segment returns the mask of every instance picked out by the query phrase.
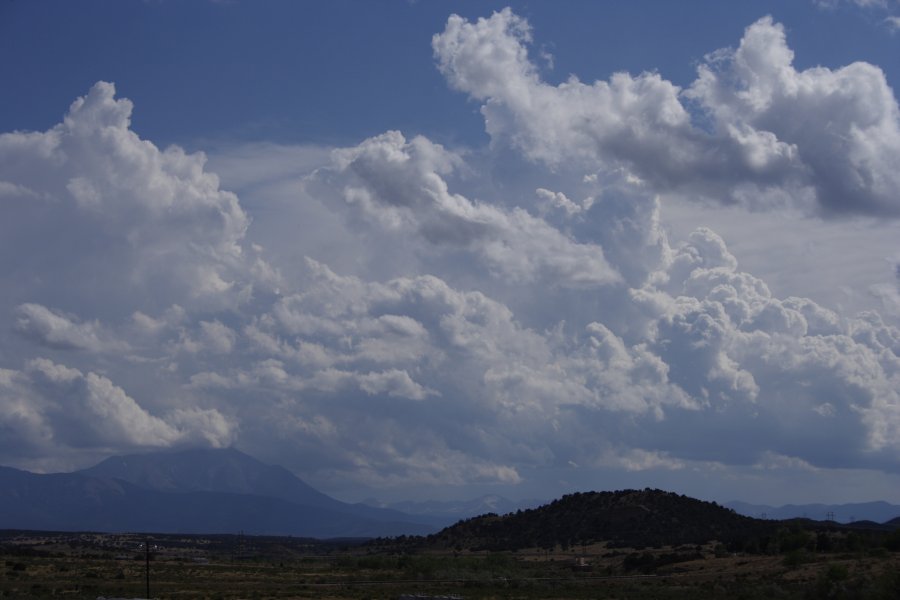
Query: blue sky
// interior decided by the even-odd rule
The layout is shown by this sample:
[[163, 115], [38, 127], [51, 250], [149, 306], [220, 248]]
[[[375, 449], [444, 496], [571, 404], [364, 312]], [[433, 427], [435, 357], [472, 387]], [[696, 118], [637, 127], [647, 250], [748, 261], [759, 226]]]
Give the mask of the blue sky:
[[789, 29], [798, 67], [822, 66], [837, 67], [862, 59], [881, 66], [891, 83], [900, 77], [896, 38], [882, 22], [889, 10], [860, 10], [849, 2], [824, 10], [806, 0], [728, 3], [709, 1], [692, 2], [690, 8], [668, 1], [616, 2], [366, 2], [339, 0], [332, 2], [267, 2], [263, 8], [247, 2], [191, 2], [3, 2], [0, 49], [7, 58], [0, 66], [5, 92], [0, 100], [0, 130], [44, 129], [56, 122], [73, 98], [84, 93], [85, 81], [114, 80], [120, 93], [144, 107], [134, 115], [134, 130], [163, 146], [173, 143], [194, 146], [200, 139], [345, 143], [393, 128], [446, 142], [481, 143], [486, 139], [477, 107], [447, 90], [430, 54], [430, 41], [452, 12], [473, 19], [510, 5], [533, 25], [537, 49], [553, 55], [553, 68], [538, 60], [547, 81], [558, 82], [573, 73], [586, 81], [608, 78], [615, 71], [657, 71], [680, 86], [694, 80], [696, 64], [710, 51], [735, 44], [746, 25], [769, 13]]
[[749, 2], [236, 2], [0, 2], [0, 203], [0, 281], [0, 463], [46, 472], [87, 466], [111, 454], [190, 445], [236, 446], [346, 500], [463, 497], [484, 493], [549, 498], [574, 490], [654, 486], [722, 501], [786, 502], [900, 500], [900, 115], [894, 90], [900, 77], [900, 6], [892, 0]]

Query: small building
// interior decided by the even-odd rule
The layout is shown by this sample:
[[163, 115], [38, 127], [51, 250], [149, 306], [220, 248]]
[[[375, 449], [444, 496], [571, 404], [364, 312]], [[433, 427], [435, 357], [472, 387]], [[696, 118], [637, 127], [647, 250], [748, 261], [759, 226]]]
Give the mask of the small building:
[[592, 571], [592, 566], [585, 557], [578, 557], [574, 559], [572, 567], [574, 571]]

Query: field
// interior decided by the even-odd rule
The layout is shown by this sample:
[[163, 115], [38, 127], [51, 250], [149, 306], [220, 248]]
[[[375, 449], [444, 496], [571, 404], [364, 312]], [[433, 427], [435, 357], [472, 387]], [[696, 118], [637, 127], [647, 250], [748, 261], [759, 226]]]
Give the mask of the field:
[[397, 552], [395, 546], [377, 546], [352, 540], [328, 542], [290, 538], [239, 536], [201, 536], [18, 532], [0, 531], [0, 598], [52, 598], [145, 597], [146, 542], [150, 542], [150, 585], [153, 598], [193, 599], [238, 598], [325, 598], [330, 599], [399, 598], [405, 595], [535, 599], [542, 598], [900, 598], [900, 554], [879, 549], [840, 554], [807, 552], [772, 555], [732, 555], [716, 544], [648, 549], [608, 548], [603, 544], [567, 549], [469, 553]]

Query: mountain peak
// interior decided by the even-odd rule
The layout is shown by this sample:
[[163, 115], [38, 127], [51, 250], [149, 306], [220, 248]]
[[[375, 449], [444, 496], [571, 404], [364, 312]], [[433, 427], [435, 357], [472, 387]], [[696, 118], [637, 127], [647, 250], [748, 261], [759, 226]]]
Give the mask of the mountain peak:
[[113, 456], [81, 472], [91, 476], [120, 479], [147, 488], [164, 492], [219, 492], [270, 496], [308, 505], [332, 507], [341, 503], [312, 488], [283, 467], [265, 464], [253, 457], [233, 447], [225, 448], [209, 448], [197, 447], [140, 454]]

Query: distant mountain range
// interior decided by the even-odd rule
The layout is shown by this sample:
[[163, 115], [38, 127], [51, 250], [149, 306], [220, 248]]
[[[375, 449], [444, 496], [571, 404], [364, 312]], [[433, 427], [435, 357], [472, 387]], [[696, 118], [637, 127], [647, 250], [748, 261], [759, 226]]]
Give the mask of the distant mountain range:
[[546, 503], [546, 501], [533, 499], [517, 501], [513, 501], [498, 495], [485, 495], [474, 499], [450, 501], [406, 501], [390, 503], [382, 503], [374, 499], [363, 500], [365, 504], [396, 510], [406, 514], [431, 517], [449, 525], [457, 521], [489, 513], [494, 513], [500, 515], [536, 507]]
[[861, 503], [833, 504], [811, 504], [795, 505], [791, 504], [776, 507], [767, 505], [752, 504], [738, 501], [731, 501], [724, 505], [743, 515], [758, 518], [784, 520], [782, 519], [805, 518], [816, 520], [832, 520], [842, 523], [847, 523], [861, 521], [871, 521], [877, 523], [882, 523], [900, 516], [900, 506], [881, 501]]
[[[229, 449], [194, 449], [110, 457], [93, 467], [72, 473], [40, 474], [0, 466], [0, 529], [23, 529], [73, 531], [200, 533], [244, 533], [256, 535], [288, 535], [320, 538], [430, 535], [453, 523], [454, 536], [487, 536], [480, 543], [489, 544], [489, 536], [511, 537], [515, 542], [543, 540], [539, 529], [545, 525], [557, 531], [560, 525], [554, 517], [543, 524], [544, 515], [583, 512], [569, 538], [574, 539], [593, 529], [622, 537], [618, 522], [641, 528], [648, 509], [657, 516], [671, 509], [673, 525], [698, 510], [714, 529], [716, 522], [727, 530], [746, 526], [745, 516], [774, 519], [800, 518], [869, 521], [880, 524], [900, 516], [900, 507], [883, 502], [837, 505], [812, 505], [775, 507], [732, 502], [724, 507], [672, 494], [647, 492], [574, 494], [537, 509], [540, 500], [514, 502], [495, 494], [467, 501], [403, 502], [377, 505], [344, 503], [313, 488], [282, 467], [267, 465], [233, 448]], [[495, 517], [473, 518], [485, 514], [509, 515], [508, 520]], [[639, 535], [650, 536], [659, 526], [655, 520], [649, 530]], [[510, 527], [492, 524], [501, 521]], [[531, 516], [523, 521], [523, 512]]]
[[0, 528], [62, 530], [129, 531], [185, 533], [236, 533], [286, 535], [323, 538], [344, 537], [367, 537], [431, 533], [444, 525], [443, 521], [425, 516], [408, 515], [394, 510], [341, 502], [314, 489], [282, 467], [267, 465], [235, 449], [192, 449], [183, 451], [112, 457], [90, 468], [72, 473], [38, 474], [0, 466]]
[[[722, 505], [742, 515], [755, 518], [782, 520], [800, 518], [816, 520], [825, 520], [832, 519], [841, 523], [864, 521], [883, 523], [895, 518], [900, 518], [900, 506], [882, 501], [840, 504], [811, 504], [774, 506], [731, 501]], [[474, 499], [453, 501], [409, 501], [389, 503], [381, 503], [374, 499], [365, 499], [364, 504], [393, 509], [409, 515], [428, 516], [449, 525], [457, 521], [489, 513], [494, 513], [500, 515], [538, 507], [549, 501], [533, 499], [514, 501], [498, 495], [486, 495]]]

